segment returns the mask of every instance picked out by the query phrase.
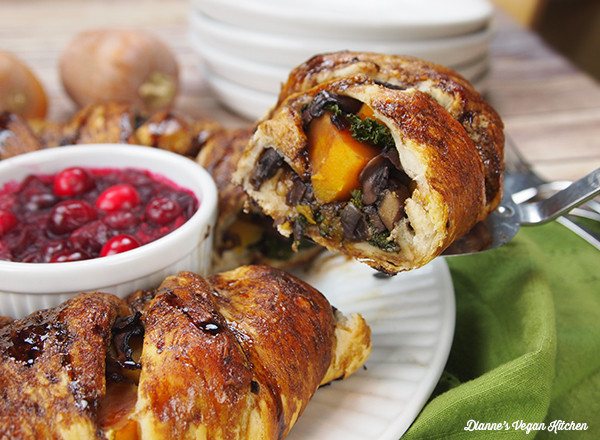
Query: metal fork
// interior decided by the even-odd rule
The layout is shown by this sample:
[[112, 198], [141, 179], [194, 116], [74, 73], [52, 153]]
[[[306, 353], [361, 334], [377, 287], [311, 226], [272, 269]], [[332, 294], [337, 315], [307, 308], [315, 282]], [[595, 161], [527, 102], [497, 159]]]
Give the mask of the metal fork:
[[[548, 182], [538, 176], [510, 138], [506, 138], [505, 159], [506, 173], [511, 178], [506, 180], [506, 191], [511, 194], [514, 202], [526, 208], [527, 202], [537, 199], [545, 199], [569, 186], [571, 182], [560, 181]], [[600, 222], [600, 204], [592, 199], [585, 204], [575, 208], [568, 213], [556, 218], [556, 221], [572, 231], [600, 250], [600, 223], [595, 224], [589, 220]]]

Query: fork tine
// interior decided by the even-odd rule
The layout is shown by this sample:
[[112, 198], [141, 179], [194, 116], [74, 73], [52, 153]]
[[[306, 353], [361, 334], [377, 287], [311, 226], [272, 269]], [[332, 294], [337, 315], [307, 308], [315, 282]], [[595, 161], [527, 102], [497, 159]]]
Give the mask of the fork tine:
[[[525, 190], [530, 189], [534, 191], [541, 186], [549, 183], [537, 175], [530, 164], [525, 158], [516, 145], [512, 138], [506, 135], [505, 148], [505, 190], [508, 195], [516, 194]], [[576, 211], [572, 211], [570, 215], [558, 218], [557, 221], [570, 229], [593, 245], [598, 247], [599, 238], [592, 232], [588, 225], [580, 224], [576, 217], [584, 217], [593, 220], [597, 220], [597, 214], [600, 214], [600, 203], [592, 198], [584, 204], [578, 207]]]
[[590, 200], [583, 206], [593, 211], [599, 214], [600, 214], [600, 204], [598, 201], [594, 200]]

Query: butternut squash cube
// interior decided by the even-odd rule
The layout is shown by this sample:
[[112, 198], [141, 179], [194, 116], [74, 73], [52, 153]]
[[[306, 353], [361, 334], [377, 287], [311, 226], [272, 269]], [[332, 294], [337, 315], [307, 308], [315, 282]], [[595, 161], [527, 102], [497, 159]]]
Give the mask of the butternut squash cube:
[[354, 139], [348, 129], [340, 131], [332, 123], [328, 113], [312, 121], [308, 129], [309, 157], [312, 169], [312, 184], [315, 197], [321, 203], [328, 203], [334, 201], [341, 201], [349, 199], [351, 191], [359, 187], [358, 176], [367, 162], [379, 153], [379, 148], [371, 145], [362, 143]]

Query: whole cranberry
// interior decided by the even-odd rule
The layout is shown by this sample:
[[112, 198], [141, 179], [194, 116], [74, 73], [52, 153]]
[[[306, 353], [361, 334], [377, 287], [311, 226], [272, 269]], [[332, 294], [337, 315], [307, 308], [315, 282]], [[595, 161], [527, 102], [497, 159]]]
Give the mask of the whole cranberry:
[[84, 250], [92, 255], [97, 253], [102, 248], [103, 244], [107, 242], [112, 234], [110, 228], [100, 220], [96, 220], [85, 224], [73, 231], [69, 237], [69, 242], [72, 248]]
[[13, 229], [19, 223], [16, 217], [10, 210], [0, 209], [0, 238], [6, 233]]
[[86, 260], [92, 257], [84, 251], [77, 249], [73, 250], [67, 250], [63, 252], [59, 252], [52, 257], [49, 262], [52, 263], [66, 262]]
[[27, 210], [33, 212], [41, 210], [52, 207], [57, 201], [56, 196], [49, 191], [45, 192], [35, 193], [29, 193], [22, 198], [26, 199], [24, 205]]
[[112, 238], [107, 242], [105, 243], [100, 252], [101, 257], [112, 255], [120, 253], [139, 247], [140, 243], [133, 237], [129, 235], [125, 234], [121, 234]]
[[130, 229], [136, 227], [140, 223], [140, 219], [133, 213], [129, 211], [114, 211], [106, 214], [103, 219], [104, 223], [105, 223], [112, 228], [118, 230], [125, 230]]
[[47, 187], [43, 180], [39, 177], [30, 174], [23, 182], [19, 191], [19, 203], [28, 211], [32, 212], [51, 207], [56, 203], [57, 199], [51, 189]]
[[69, 249], [67, 241], [63, 239], [54, 239], [56, 240], [51, 240], [44, 244], [40, 250], [41, 258], [43, 262], [49, 262], [56, 254], [63, 253]]
[[62, 235], [70, 232], [97, 218], [97, 213], [93, 206], [86, 202], [78, 200], [68, 200], [58, 203], [52, 210], [47, 225], [50, 232], [56, 235]]
[[19, 259], [24, 255], [30, 253], [32, 249], [39, 249], [40, 245], [45, 239], [45, 235], [40, 230], [40, 226], [36, 224], [28, 224], [21, 228], [16, 240], [11, 247], [14, 259]]
[[168, 197], [163, 196], [159, 196], [150, 200], [146, 207], [145, 212], [146, 217], [148, 220], [160, 225], [165, 225], [169, 223], [179, 216], [182, 212], [182, 208], [178, 202]]
[[132, 185], [126, 184], [116, 184], [103, 191], [98, 197], [95, 204], [97, 209], [108, 212], [119, 210], [128, 210], [140, 204], [141, 199], [137, 190]]
[[132, 169], [128, 169], [120, 174], [120, 178], [123, 183], [127, 183], [139, 188], [140, 187], [150, 187], [154, 186], [156, 182], [152, 178], [147, 172], [139, 170]]
[[35, 188], [40, 189], [46, 189], [46, 186], [44, 182], [41, 177], [36, 175], [31, 174], [27, 175], [21, 184], [20, 188], [20, 192], [24, 192]]
[[176, 200], [182, 206], [182, 211], [187, 218], [192, 217], [195, 212], [196, 212], [198, 208], [198, 204], [196, 199], [193, 195], [186, 192], [179, 192], [176, 196]]
[[67, 168], [60, 172], [54, 177], [53, 188], [55, 194], [60, 197], [68, 197], [83, 193], [88, 191], [94, 187], [94, 180], [91, 174], [81, 167], [70, 167], [72, 168]]

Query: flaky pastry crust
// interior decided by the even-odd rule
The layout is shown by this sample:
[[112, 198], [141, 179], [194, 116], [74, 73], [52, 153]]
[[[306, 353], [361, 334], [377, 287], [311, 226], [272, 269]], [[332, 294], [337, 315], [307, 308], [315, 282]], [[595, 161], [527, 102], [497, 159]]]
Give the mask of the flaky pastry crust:
[[494, 210], [502, 198], [504, 143], [503, 123], [500, 117], [490, 104], [473, 88], [471, 84], [453, 70], [441, 65], [413, 57], [381, 54], [365, 52], [342, 51], [317, 55], [292, 70], [287, 80], [282, 86], [278, 101], [278, 106], [290, 95], [308, 90], [317, 85], [334, 79], [359, 75], [365, 76], [376, 82], [385, 83], [404, 90], [415, 89], [426, 94], [439, 104], [455, 119], [460, 123], [476, 148], [484, 168], [486, 183], [486, 209], [488, 213]]
[[2, 319], [0, 330], [0, 438], [103, 439], [281, 439], [286, 436], [319, 386], [335, 379], [345, 379], [365, 363], [371, 349], [370, 330], [360, 315], [345, 316], [331, 306], [323, 295], [307, 284], [284, 271], [267, 266], [245, 266], [205, 278], [187, 271], [166, 278], [157, 290], [138, 291], [124, 299], [105, 293], [81, 294], [56, 308], [38, 312], [19, 320]]
[[[304, 233], [316, 242], [334, 251], [341, 251], [382, 271], [392, 273], [422, 266], [430, 261], [458, 238], [465, 234], [478, 222], [487, 216], [485, 168], [475, 147], [461, 124], [445, 109], [427, 94], [414, 88], [404, 90], [378, 83], [366, 76], [356, 75], [321, 83], [306, 91], [291, 94], [259, 125], [239, 165], [235, 176], [249, 195], [266, 213], [274, 218], [283, 234], [291, 234], [304, 212], [303, 204], [308, 203], [312, 210], [312, 217], [316, 218], [329, 208], [340, 211], [349, 203], [323, 205], [305, 200], [298, 205], [289, 203], [289, 193], [294, 189], [294, 179], [300, 179], [309, 187], [312, 173], [305, 116], [305, 108], [319, 96], [341, 96], [353, 99], [370, 107], [375, 117], [389, 128], [394, 141], [402, 172], [410, 178], [410, 196], [404, 204], [405, 218], [397, 221], [389, 232], [389, 242], [397, 243], [398, 250], [386, 250], [362, 239], [352, 240], [347, 235], [340, 237], [327, 233], [315, 219], [302, 223]], [[275, 150], [286, 164], [256, 184], [256, 177], [260, 172], [262, 155], [269, 150]]]

